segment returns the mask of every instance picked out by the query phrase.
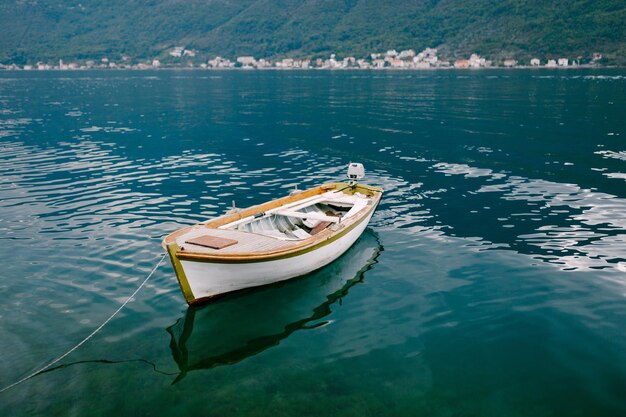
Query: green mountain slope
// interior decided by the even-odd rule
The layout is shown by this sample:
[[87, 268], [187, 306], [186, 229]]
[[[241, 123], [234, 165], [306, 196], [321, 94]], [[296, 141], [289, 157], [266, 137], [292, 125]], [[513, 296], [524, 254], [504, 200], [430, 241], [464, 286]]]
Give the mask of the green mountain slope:
[[555, 0], [550, 2], [535, 0], [399, 0], [388, 2], [372, 0], [109, 0], [105, 2], [94, 0], [3, 0], [0, 6], [0, 61], [21, 63], [42, 60], [99, 58], [106, 55], [115, 59], [124, 54], [137, 59], [164, 56], [167, 49], [178, 44], [199, 51], [198, 59], [219, 55], [233, 58], [239, 55], [253, 55], [257, 57], [302, 56], [322, 56], [332, 52], [359, 56], [388, 49], [438, 47], [450, 59], [476, 52], [493, 59], [512, 57], [523, 59], [533, 55], [543, 57], [570, 56], [588, 56], [596, 50], [615, 62], [624, 62], [626, 55], [626, 2], [622, 0]]

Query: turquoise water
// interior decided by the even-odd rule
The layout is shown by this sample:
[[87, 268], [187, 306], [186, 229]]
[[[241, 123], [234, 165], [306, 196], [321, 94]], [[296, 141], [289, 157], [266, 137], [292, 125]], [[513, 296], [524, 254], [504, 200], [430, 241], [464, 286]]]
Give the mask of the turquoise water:
[[193, 71], [0, 73], [0, 227], [4, 258], [0, 284], [0, 386], [6, 386], [60, 356], [105, 320], [137, 287], [161, 257], [160, 238], [177, 228], [223, 213], [234, 199], [241, 208], [287, 194], [296, 184], [301, 188], [342, 178], [348, 161], [364, 162], [368, 183], [384, 187], [387, 192], [364, 237], [338, 262], [304, 278], [231, 297], [200, 308], [187, 308], [169, 263], [160, 267], [146, 286], [112, 323], [52, 369], [0, 394], [1, 416], [201, 415], [206, 416], [626, 416], [626, 73], [622, 69], [568, 71], [524, 70], [401, 72], [205, 72]]

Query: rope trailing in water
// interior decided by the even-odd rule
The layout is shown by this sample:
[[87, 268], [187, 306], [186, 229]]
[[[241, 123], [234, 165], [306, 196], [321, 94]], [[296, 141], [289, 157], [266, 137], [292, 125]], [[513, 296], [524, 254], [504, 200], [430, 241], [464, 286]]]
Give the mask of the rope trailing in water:
[[111, 315], [98, 327], [91, 333], [76, 345], [66, 352], [38, 370], [37, 370], [17, 381], [1, 389], [0, 392], [1, 393], [24, 382], [29, 379], [43, 372], [69, 355], [89, 340], [96, 334], [118, 314], [135, 296], [147, 282], [162, 263], [166, 255], [167, 254], [163, 254], [160, 260], [145, 279], [118, 309]]

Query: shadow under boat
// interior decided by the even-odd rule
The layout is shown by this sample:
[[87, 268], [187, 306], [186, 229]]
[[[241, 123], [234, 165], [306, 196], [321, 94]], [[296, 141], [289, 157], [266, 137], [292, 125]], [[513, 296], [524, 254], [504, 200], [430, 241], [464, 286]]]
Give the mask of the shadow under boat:
[[363, 281], [365, 272], [372, 268], [383, 248], [376, 233], [368, 229], [348, 251], [333, 263], [317, 271], [302, 277], [229, 295], [208, 305], [188, 307], [187, 314], [165, 330], [171, 335], [170, 346], [173, 357], [181, 372], [173, 383], [180, 381], [190, 371], [237, 363], [280, 343], [284, 339], [297, 330], [316, 328], [328, 323], [322, 319], [331, 313], [331, 306], [342, 299], [353, 285]]

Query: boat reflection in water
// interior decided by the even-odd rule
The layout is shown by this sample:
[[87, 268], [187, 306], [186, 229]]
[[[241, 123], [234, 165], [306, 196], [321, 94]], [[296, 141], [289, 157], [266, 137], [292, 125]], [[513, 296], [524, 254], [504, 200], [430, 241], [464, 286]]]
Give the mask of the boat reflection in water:
[[171, 336], [170, 345], [173, 357], [181, 371], [174, 383], [182, 379], [188, 372], [199, 369], [207, 369], [222, 365], [234, 364], [278, 344], [296, 330], [315, 328], [327, 323], [319, 320], [330, 314], [332, 305], [346, 295], [352, 286], [363, 281], [365, 272], [372, 268], [383, 248], [374, 232], [368, 229], [352, 247], [341, 258], [320, 270], [302, 277], [269, 286], [233, 294], [204, 306], [190, 306], [184, 317], [166, 329]]

